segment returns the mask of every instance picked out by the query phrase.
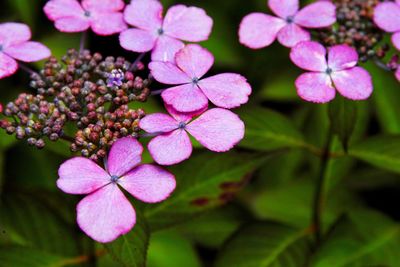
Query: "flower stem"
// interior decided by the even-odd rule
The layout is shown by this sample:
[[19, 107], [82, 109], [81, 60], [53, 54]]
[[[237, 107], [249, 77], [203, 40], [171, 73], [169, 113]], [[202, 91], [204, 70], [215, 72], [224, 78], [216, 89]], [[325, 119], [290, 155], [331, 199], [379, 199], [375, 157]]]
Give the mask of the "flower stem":
[[87, 31], [84, 31], [81, 36], [80, 43], [79, 53], [80, 52], [82, 52], [84, 50], [86, 42], [87, 36]]
[[393, 71], [388, 65], [378, 58], [377, 57], [373, 57], [375, 58], [373, 59], [375, 64], [382, 69], [386, 71]]
[[165, 89], [159, 89], [161, 90], [156, 90], [151, 92], [151, 95], [158, 95], [162, 93]]
[[138, 64], [143, 58], [146, 54], [146, 52], [142, 52], [144, 53], [141, 53], [131, 65], [131, 66], [129, 70], [132, 72], [136, 71], [137, 70], [137, 66]]
[[18, 63], [20, 68], [24, 71], [28, 73], [30, 76], [33, 75], [38, 75], [38, 73], [26, 65], [20, 62]]
[[72, 137], [65, 135], [63, 135], [59, 138], [61, 139], [71, 143], [74, 143], [75, 139]]

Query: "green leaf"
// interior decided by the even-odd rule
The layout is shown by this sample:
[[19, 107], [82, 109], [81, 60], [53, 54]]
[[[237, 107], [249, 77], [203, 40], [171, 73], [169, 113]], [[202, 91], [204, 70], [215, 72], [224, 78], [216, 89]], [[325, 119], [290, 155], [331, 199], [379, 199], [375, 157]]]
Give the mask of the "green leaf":
[[248, 226], [239, 231], [226, 245], [220, 254], [215, 265], [217, 267], [229, 267], [233, 266], [238, 267], [295, 267], [304, 266], [306, 262], [308, 254], [310, 254], [310, 248], [308, 238], [310, 232], [307, 230], [300, 230], [286, 226], [269, 223], [260, 223]]
[[[65, 33], [55, 32], [51, 35], [48, 35], [39, 41], [41, 42], [45, 45], [52, 51], [52, 55], [59, 59], [64, 55], [65, 55], [68, 49], [73, 48], [79, 48], [80, 38], [81, 38], [81, 34], [70, 34], [66, 35]], [[42, 67], [41, 63], [35, 65]]]
[[400, 135], [391, 136], [381, 135], [379, 136], [375, 136], [367, 139], [362, 142], [350, 147], [349, 154], [359, 159], [369, 163], [377, 167], [398, 173], [400, 173]]
[[35, 26], [35, 20], [37, 16], [38, 9], [37, 8], [39, 3], [38, 1], [22, 0], [8, 0], [8, 2], [11, 7], [16, 14], [18, 14], [18, 19], [27, 24], [32, 28]]
[[294, 83], [293, 77], [295, 77], [294, 73], [289, 73], [285, 72], [272, 80], [269, 76], [259, 93], [259, 97], [264, 100], [283, 101], [297, 101], [299, 100]]
[[9, 135], [2, 129], [0, 129], [0, 150], [5, 150], [12, 146], [17, 140], [14, 135]]
[[[15, 246], [9, 247], [0, 247], [0, 267], [59, 267], [64, 266], [64, 258], [31, 248]], [[60, 240], [57, 241], [60, 242]]]

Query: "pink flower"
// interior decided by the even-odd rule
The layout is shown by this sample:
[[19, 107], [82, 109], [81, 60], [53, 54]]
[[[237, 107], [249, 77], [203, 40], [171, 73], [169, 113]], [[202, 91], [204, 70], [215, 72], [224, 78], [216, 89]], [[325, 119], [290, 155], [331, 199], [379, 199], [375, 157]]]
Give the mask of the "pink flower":
[[338, 45], [331, 47], [328, 51], [327, 61], [326, 58], [326, 50], [322, 45], [316, 42], [306, 41], [298, 44], [292, 48], [290, 55], [291, 60], [300, 68], [310, 71], [299, 76], [295, 83], [299, 96], [305, 100], [313, 102], [322, 103], [328, 102], [334, 99], [336, 90], [345, 97], [354, 100], [363, 100], [368, 98], [371, 94], [373, 90], [372, 80], [369, 74], [365, 69], [356, 66], [358, 61], [358, 54], [354, 49], [346, 45]]
[[122, 47], [128, 50], [136, 52], [147, 52], [153, 49], [152, 56], [152, 60], [169, 61], [173, 60], [175, 53], [185, 46], [182, 41], [197, 42], [207, 40], [211, 30], [213, 22], [211, 18], [206, 14], [204, 10], [196, 7], [189, 7], [182, 5], [177, 5], [173, 6], [168, 10], [164, 19], [162, 17], [162, 12], [163, 8], [160, 2], [155, 0], [134, 0], [126, 7], [124, 15], [126, 22], [136, 28], [129, 29], [121, 33], [120, 38], [120, 43]]
[[78, 203], [77, 210], [77, 221], [80, 227], [85, 233], [98, 242], [110, 242], [131, 230], [135, 224], [136, 218], [134, 209], [119, 187], [123, 188], [136, 198], [144, 202], [153, 203], [165, 200], [175, 188], [176, 183], [173, 175], [157, 166], [146, 164], [140, 165], [143, 148], [137, 140], [130, 137], [118, 139], [113, 145], [109, 153], [106, 171], [89, 159], [81, 157], [73, 158], [63, 163], [59, 169], [59, 178], [56, 185], [66, 193], [75, 194], [89, 194]]
[[398, 50], [400, 50], [400, 0], [396, 0], [396, 2], [387, 2], [381, 3], [377, 5], [374, 11], [374, 22], [382, 29], [388, 32], [393, 33], [392, 40], [393, 43]]
[[55, 22], [55, 27], [62, 32], [79, 32], [86, 31], [90, 26], [94, 32], [99, 35], [110, 35], [121, 32], [127, 28], [127, 26], [124, 21], [122, 11], [125, 5], [122, 0], [83, 0], [82, 5], [76, 0], [49, 0], [43, 9], [49, 19]]
[[140, 122], [140, 128], [147, 132], [159, 135], [152, 139], [148, 145], [148, 148], [153, 158], [158, 164], [165, 165], [172, 165], [189, 158], [192, 152], [192, 145], [188, 133], [189, 133], [205, 147], [212, 151], [219, 152], [228, 151], [244, 137], [244, 124], [237, 115], [226, 109], [216, 108], [206, 111], [197, 118], [192, 120], [198, 114], [192, 113], [182, 113], [176, 112], [171, 106], [166, 106], [167, 110], [171, 115], [159, 113], [147, 115]]
[[31, 37], [31, 31], [27, 25], [19, 23], [0, 23], [0, 79], [14, 74], [18, 68], [18, 64], [15, 60], [19, 60], [25, 62], [32, 62], [44, 59], [50, 56], [51, 54], [50, 50], [45, 46], [37, 42], [29, 41]]
[[277, 37], [279, 42], [286, 47], [292, 47], [301, 41], [305, 41], [310, 40], [310, 33], [302, 28], [320, 28], [332, 25], [336, 20], [335, 6], [331, 2], [325, 1], [321, 1], [308, 5], [299, 11], [299, 0], [269, 0], [269, 7], [278, 17], [271, 16], [263, 13], [252, 13], [244, 17], [240, 25], [239, 31], [240, 43], [253, 49], [257, 49], [265, 47], [271, 44]]
[[225, 108], [232, 108], [240, 106], [248, 101], [248, 97], [251, 93], [251, 88], [244, 77], [238, 74], [228, 73], [221, 74], [206, 78], [201, 79], [204, 74], [210, 69], [214, 61], [213, 55], [207, 50], [196, 44], [190, 44], [181, 49], [175, 56], [176, 65], [170, 62], [150, 62], [149, 67], [154, 78], [159, 82], [166, 84], [178, 84], [180, 85], [164, 90], [161, 95], [165, 103], [172, 106], [176, 110], [180, 112], [194, 112], [206, 108], [209, 100], [217, 106]]

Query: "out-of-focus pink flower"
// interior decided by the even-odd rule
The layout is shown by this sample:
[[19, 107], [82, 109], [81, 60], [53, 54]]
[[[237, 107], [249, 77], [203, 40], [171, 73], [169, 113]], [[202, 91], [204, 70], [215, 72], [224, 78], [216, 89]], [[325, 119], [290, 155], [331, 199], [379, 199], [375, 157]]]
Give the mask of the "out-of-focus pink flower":
[[400, 66], [399, 66], [396, 71], [395, 74], [396, 79], [400, 82]]
[[0, 24], [0, 79], [14, 74], [18, 68], [17, 60], [25, 62], [32, 62], [44, 59], [50, 56], [51, 54], [50, 50], [45, 46], [37, 42], [29, 41], [31, 37], [31, 32], [28, 26], [26, 24], [9, 22]]
[[135, 210], [118, 186], [123, 188], [136, 198], [144, 202], [153, 203], [165, 200], [175, 188], [176, 184], [174, 176], [170, 173], [159, 167], [147, 164], [140, 165], [143, 148], [137, 140], [130, 137], [126, 137], [118, 140], [114, 143], [108, 156], [106, 171], [87, 158], [79, 157], [73, 158], [63, 163], [59, 169], [59, 178], [56, 185], [63, 191], [70, 194], [89, 194], [78, 203], [77, 210], [77, 221], [80, 227], [85, 233], [96, 241], [104, 243], [113, 241], [119, 236], [128, 232], [132, 229], [136, 222]]
[[339, 45], [331, 47], [328, 51], [328, 60], [326, 60], [326, 50], [320, 43], [309, 41], [303, 41], [292, 48], [290, 55], [291, 60], [300, 68], [310, 71], [299, 76], [295, 83], [299, 96], [305, 100], [318, 103], [323, 103], [328, 102], [334, 99], [336, 90], [345, 97], [354, 100], [362, 100], [366, 99], [371, 95], [373, 88], [371, 77], [367, 71], [360, 67], [356, 66], [358, 62], [358, 54], [354, 49], [346, 45]]
[[381, 3], [377, 5], [374, 11], [374, 22], [382, 29], [388, 32], [393, 33], [392, 37], [392, 41], [396, 48], [400, 51], [400, 0], [396, 0], [396, 2], [387, 2]]
[[229, 150], [241, 140], [244, 136], [244, 124], [236, 114], [226, 109], [216, 108], [206, 111], [197, 118], [192, 120], [199, 113], [180, 113], [176, 111], [171, 107], [166, 105], [167, 110], [171, 115], [159, 113], [147, 115], [140, 122], [140, 128], [149, 133], [159, 134], [152, 139], [148, 145], [149, 152], [157, 163], [163, 165], [173, 165], [189, 158], [192, 152], [192, 145], [188, 133], [189, 133], [205, 147], [210, 150], [217, 152], [224, 152]]
[[161, 95], [165, 103], [172, 106], [176, 110], [180, 112], [194, 112], [206, 108], [209, 100], [218, 107], [228, 108], [232, 108], [240, 106], [248, 101], [248, 97], [251, 93], [251, 88], [244, 77], [238, 74], [230, 73], [225, 73], [202, 79], [201, 79], [211, 67], [214, 62], [214, 57], [209, 51], [196, 44], [189, 44], [175, 54], [176, 65], [170, 62], [165, 62], [153, 61], [148, 65], [154, 78], [159, 82], [172, 85], [180, 85], [164, 90]]
[[50, 20], [55, 21], [55, 27], [62, 32], [79, 32], [86, 31], [90, 26], [94, 32], [99, 35], [110, 35], [121, 32], [128, 27], [124, 21], [122, 11], [125, 5], [122, 0], [83, 0], [82, 5], [76, 0], [49, 0], [44, 8], [44, 12]]
[[171, 7], [167, 12], [163, 20], [162, 14], [163, 8], [160, 2], [156, 0], [134, 0], [126, 8], [124, 14], [126, 22], [136, 28], [129, 29], [121, 33], [120, 38], [120, 43], [122, 47], [128, 50], [136, 52], [147, 52], [153, 50], [152, 55], [152, 60], [163, 61], [172, 61], [176, 52], [183, 48], [184, 44], [182, 41], [197, 42], [207, 40], [212, 28], [213, 21], [205, 12], [203, 9], [195, 7], [189, 7], [182, 5], [176, 5]]
[[301, 41], [305, 41], [310, 40], [310, 33], [302, 28], [320, 28], [332, 25], [336, 20], [335, 6], [330, 1], [321, 1], [308, 5], [299, 11], [299, 0], [269, 0], [269, 7], [278, 17], [271, 16], [263, 13], [252, 13], [244, 17], [240, 25], [239, 32], [240, 43], [248, 47], [254, 49], [259, 49], [270, 45], [277, 38], [280, 43], [287, 47], [292, 47]]

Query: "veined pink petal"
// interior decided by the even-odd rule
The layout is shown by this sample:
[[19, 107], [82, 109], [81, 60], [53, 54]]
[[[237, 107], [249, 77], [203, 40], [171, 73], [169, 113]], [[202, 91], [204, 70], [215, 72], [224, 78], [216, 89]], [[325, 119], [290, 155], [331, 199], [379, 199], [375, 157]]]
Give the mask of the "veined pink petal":
[[18, 67], [18, 65], [16, 61], [12, 58], [8, 56], [1, 52], [0, 53], [0, 79], [7, 77], [13, 74], [17, 71]]
[[156, 62], [152, 62], [149, 64], [149, 68], [151, 71], [152, 76], [153, 74], [154, 79], [161, 83], [168, 84], [182, 84], [191, 82], [191, 78], [174, 64], [170, 62], [160, 62], [154, 61]]
[[162, 201], [169, 197], [176, 187], [176, 183], [174, 175], [163, 169], [157, 166], [152, 165], [148, 164], [143, 165], [139, 166], [127, 174], [119, 180], [119, 184], [126, 190], [136, 198], [144, 202], [149, 203], [154, 203]]
[[294, 16], [297, 12], [299, 9], [299, 0], [269, 0], [268, 3], [270, 8], [274, 13], [280, 17], [285, 19], [290, 16]]
[[392, 39], [391, 37], [393, 45], [400, 51], [400, 31], [392, 35]]
[[334, 4], [330, 2], [326, 1], [319, 1], [306, 6], [298, 12], [294, 18], [294, 22], [304, 27], [309, 28], [316, 28], [327, 27], [335, 23], [336, 19], [336, 8]]
[[143, 147], [137, 140], [132, 137], [125, 137], [121, 138], [114, 142], [109, 153], [107, 163], [107, 169], [111, 175], [120, 177], [125, 174], [136, 166], [141, 162], [141, 156], [143, 151]]
[[385, 2], [377, 5], [374, 10], [374, 21], [379, 27], [388, 32], [395, 32], [400, 31], [400, 5], [393, 2]]
[[119, 11], [123, 9], [125, 5], [123, 1], [124, 0], [82, 0], [82, 5], [85, 10], [92, 11], [96, 11], [100, 10], [110, 12], [115, 11]]
[[208, 99], [203, 93], [196, 85], [190, 84], [182, 85], [166, 89], [161, 95], [164, 101], [167, 105], [171, 105], [174, 109], [180, 112], [193, 112], [204, 109], [208, 104]]
[[86, 30], [90, 27], [90, 23], [88, 19], [81, 17], [64, 17], [66, 18], [61, 18], [56, 20], [55, 22], [55, 26], [59, 31], [64, 32], [81, 32]]
[[155, 114], [150, 114], [141, 119], [139, 123], [139, 127], [145, 131], [149, 133], [163, 133], [170, 132], [178, 128], [178, 123], [175, 119], [170, 116], [166, 114], [160, 113], [153, 113]]
[[171, 165], [179, 163], [189, 158], [192, 152], [192, 145], [190, 139], [187, 134], [185, 130], [181, 129], [174, 130], [175, 131], [154, 137], [148, 144], [148, 149], [152, 157], [158, 164], [163, 165]]
[[78, 17], [84, 14], [84, 10], [82, 8], [80, 4], [77, 0], [49, 0], [44, 7], [44, 11], [46, 15], [50, 20], [54, 21], [58, 19], [69, 17]]
[[358, 56], [357, 51], [353, 48], [347, 45], [337, 45], [330, 48], [329, 47], [328, 54], [328, 65], [333, 71], [342, 70], [353, 67], [357, 64], [358, 60]]
[[151, 34], [147, 31], [139, 29], [135, 29], [131, 28], [126, 30], [122, 32], [121, 33], [119, 37], [120, 44], [124, 49], [135, 52], [147, 52], [153, 49], [156, 43], [157, 37], [156, 35], [152, 34]]
[[318, 71], [325, 72], [328, 66], [325, 58], [326, 54], [325, 48], [319, 43], [310, 41], [302, 42], [291, 49], [290, 56], [291, 59], [294, 64], [303, 69], [311, 71]]
[[329, 75], [322, 73], [304, 73], [298, 77], [295, 83], [297, 90], [298, 95], [304, 100], [316, 103], [326, 103], [334, 99], [336, 93], [331, 81]]
[[151, 60], [154, 61], [159, 61], [175, 63], [175, 56], [178, 51], [184, 47], [184, 43], [181, 41], [177, 39], [169, 37], [165, 35], [161, 35], [157, 40], [156, 44], [152, 52], [151, 56]]
[[24, 24], [20, 23], [17, 23], [9, 22], [7, 23], [1, 23], [0, 26], [0, 44], [2, 45], [3, 49], [6, 48], [11, 45], [18, 44], [22, 42], [28, 41], [31, 37], [31, 32], [28, 26]]
[[197, 116], [201, 114], [207, 110], [208, 109], [208, 105], [205, 106], [201, 109], [194, 112], [179, 112], [174, 109], [171, 105], [165, 104], [165, 107], [168, 112], [177, 122], [181, 122], [188, 123], [192, 118]]
[[132, 229], [136, 222], [136, 214], [131, 204], [121, 191], [116, 184], [110, 184], [87, 196], [78, 203], [77, 210], [77, 222], [81, 229], [89, 236], [95, 240], [102, 243], [111, 242], [121, 235], [128, 233]]
[[400, 67], [398, 67], [395, 73], [396, 80], [397, 79], [400, 83]]
[[6, 54], [18, 60], [26, 62], [33, 62], [41, 60], [47, 58], [51, 56], [51, 51], [45, 46], [40, 43], [36, 42], [28, 41], [30, 42], [25, 42], [7, 47], [4, 51]]
[[202, 77], [212, 66], [214, 62], [214, 58], [212, 54], [208, 50], [203, 48], [200, 45], [194, 44], [187, 45], [176, 54], [175, 59], [177, 64], [180, 69], [186, 73], [189, 77], [198, 79]]
[[105, 36], [115, 34], [127, 29], [127, 26], [123, 18], [123, 14], [118, 12], [98, 12], [96, 11], [92, 16], [91, 25], [92, 29], [96, 34]]
[[170, 8], [167, 12], [163, 24], [163, 29], [166, 35], [186, 41], [193, 42], [198, 42], [202, 41], [207, 40], [209, 35], [210, 35], [213, 23], [212, 19], [209, 17], [203, 9], [195, 7], [189, 7], [182, 5], [175, 5]]
[[279, 31], [278, 36], [278, 41], [283, 45], [287, 47], [292, 47], [302, 41], [307, 41], [311, 39], [310, 33], [294, 23], [290, 23], [292, 24], [288, 24]]
[[138, 28], [147, 30], [151, 31], [156, 35], [157, 30], [161, 28], [162, 22], [162, 14], [163, 8], [160, 2], [156, 0], [134, 0], [125, 8], [124, 15], [125, 21], [129, 24]]
[[75, 157], [63, 163], [60, 167], [58, 171], [59, 178], [57, 181], [57, 186], [63, 191], [70, 194], [87, 194], [91, 193], [107, 184], [111, 182], [111, 178], [109, 174], [103, 169], [95, 163], [89, 159], [81, 157]]
[[278, 33], [286, 24], [285, 20], [271, 16], [261, 13], [251, 13], [243, 18], [240, 25], [239, 31], [239, 35], [240, 43], [250, 48], [255, 49], [259, 49], [268, 46], [274, 42]]
[[227, 108], [234, 108], [240, 106], [248, 101], [248, 97], [251, 93], [251, 86], [249, 85], [244, 77], [238, 74], [230, 73], [225, 73], [217, 75], [202, 80], [199, 82], [199, 86], [202, 91], [207, 97], [211, 102], [217, 106]]
[[229, 150], [235, 146], [239, 141], [243, 139], [245, 128], [244, 124], [237, 115], [232, 112], [231, 111], [219, 108], [215, 108], [205, 112], [198, 118], [188, 124], [186, 128], [189, 133], [195, 137], [202, 145], [210, 150], [218, 152], [223, 152]]
[[372, 80], [370, 74], [364, 69], [360, 67], [354, 67], [354, 68], [346, 70], [334, 72], [331, 75], [333, 81], [336, 88], [340, 93], [342, 95], [347, 98], [354, 100], [363, 100], [368, 98], [372, 93], [373, 89]]

